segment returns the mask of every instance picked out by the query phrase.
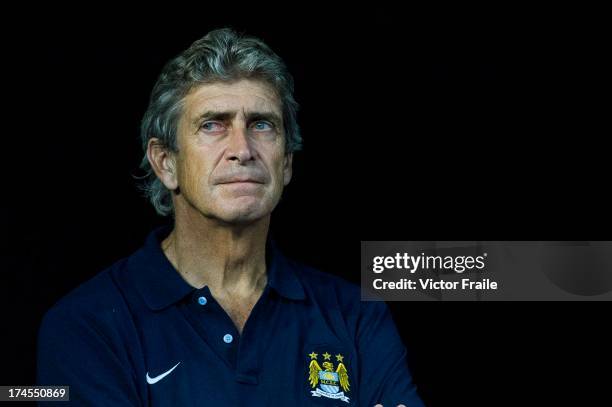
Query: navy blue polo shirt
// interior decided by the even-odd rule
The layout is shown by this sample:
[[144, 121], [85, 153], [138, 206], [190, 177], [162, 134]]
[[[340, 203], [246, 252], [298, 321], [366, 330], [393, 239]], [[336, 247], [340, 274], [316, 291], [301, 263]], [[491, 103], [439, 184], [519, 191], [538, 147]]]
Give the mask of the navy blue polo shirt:
[[172, 229], [163, 227], [152, 232], [142, 248], [129, 257], [120, 261], [71, 292], [47, 312], [40, 326], [38, 348], [38, 385], [69, 385], [71, 401], [74, 405], [108, 406], [373, 406], [380, 402], [386, 407], [403, 403], [409, 407], [422, 406], [407, 366], [405, 350], [385, 302], [361, 302], [359, 286], [288, 260], [269, 239], [266, 250], [267, 284], [240, 334], [227, 314], [215, 299], [208, 287], [194, 288], [183, 279], [165, 256], [159, 244]]

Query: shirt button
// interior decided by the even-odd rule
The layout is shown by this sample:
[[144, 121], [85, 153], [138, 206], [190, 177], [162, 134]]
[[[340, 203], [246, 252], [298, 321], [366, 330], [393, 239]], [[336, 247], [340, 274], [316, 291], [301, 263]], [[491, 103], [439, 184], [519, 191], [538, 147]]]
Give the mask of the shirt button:
[[225, 334], [223, 338], [224, 342], [229, 344], [230, 343], [233, 341], [233, 336], [230, 334]]
[[198, 298], [198, 302], [200, 305], [204, 305], [208, 302], [207, 301], [206, 297], [202, 296]]

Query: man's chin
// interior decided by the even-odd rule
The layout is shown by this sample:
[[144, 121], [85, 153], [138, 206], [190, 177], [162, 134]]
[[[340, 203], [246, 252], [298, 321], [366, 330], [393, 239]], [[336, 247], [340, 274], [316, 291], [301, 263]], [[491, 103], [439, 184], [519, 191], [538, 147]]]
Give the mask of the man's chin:
[[218, 218], [222, 221], [229, 224], [244, 225], [256, 222], [270, 215], [270, 211], [265, 211], [258, 207], [248, 207], [243, 207], [227, 209], [218, 214]]

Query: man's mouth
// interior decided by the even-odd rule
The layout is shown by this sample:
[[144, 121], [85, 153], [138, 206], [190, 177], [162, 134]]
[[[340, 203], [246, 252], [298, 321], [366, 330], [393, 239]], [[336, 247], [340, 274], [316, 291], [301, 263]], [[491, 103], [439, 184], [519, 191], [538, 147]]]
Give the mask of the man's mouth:
[[241, 175], [236, 174], [232, 175], [219, 177], [216, 183], [219, 184], [264, 184], [266, 179], [262, 176], [258, 176], [251, 174], [245, 174]]
[[261, 181], [252, 179], [233, 179], [231, 180], [227, 180], [219, 183], [222, 184], [264, 184]]

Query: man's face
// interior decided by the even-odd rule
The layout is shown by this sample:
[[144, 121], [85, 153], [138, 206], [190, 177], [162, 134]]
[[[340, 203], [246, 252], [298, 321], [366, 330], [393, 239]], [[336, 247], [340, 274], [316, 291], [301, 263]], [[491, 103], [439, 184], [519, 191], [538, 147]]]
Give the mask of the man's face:
[[178, 152], [176, 156], [176, 181], [181, 193], [176, 197], [184, 202], [175, 202], [190, 211], [194, 210], [207, 217], [221, 220], [230, 223], [247, 223], [269, 215], [278, 202], [284, 187], [291, 179], [291, 154], [285, 154], [285, 144], [282, 119], [281, 101], [271, 87], [263, 82], [251, 80], [241, 80], [236, 82], [206, 84], [192, 90], [185, 99], [183, 110], [178, 127]]

